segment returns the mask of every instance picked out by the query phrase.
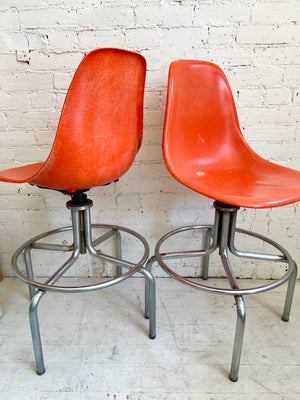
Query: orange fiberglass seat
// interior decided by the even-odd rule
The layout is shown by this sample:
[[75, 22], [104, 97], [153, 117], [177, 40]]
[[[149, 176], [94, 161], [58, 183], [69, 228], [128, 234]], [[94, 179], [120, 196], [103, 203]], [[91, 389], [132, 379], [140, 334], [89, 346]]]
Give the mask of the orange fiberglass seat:
[[224, 203], [249, 208], [263, 208], [280, 206], [300, 200], [300, 172], [274, 164], [258, 156], [249, 146], [242, 135], [231, 90], [227, 80], [221, 69], [216, 65], [206, 62], [179, 60], [171, 65], [163, 144], [165, 162], [171, 174], [180, 182], [186, 186], [206, 196]]
[[43, 187], [71, 192], [102, 185], [115, 181], [125, 173], [131, 165], [141, 144], [143, 124], [143, 99], [146, 65], [143, 56], [126, 51], [115, 49], [99, 49], [91, 52], [87, 55], [79, 66], [73, 79], [66, 97], [53, 146], [49, 156], [45, 162], [33, 164], [0, 172], [0, 179], [7, 182], [22, 183], [26, 182]]
[[[31, 299], [29, 313], [36, 364], [38, 375], [45, 372], [37, 312], [37, 307], [41, 298], [46, 291], [69, 292], [83, 292], [104, 288], [123, 281], [138, 271], [145, 276], [150, 294], [146, 308], [146, 317], [150, 318], [149, 336], [155, 338], [155, 283], [152, 275], [143, 266], [148, 257], [149, 249], [146, 240], [138, 233], [129, 229], [113, 225], [91, 225], [90, 210], [93, 203], [85, 193], [92, 187], [108, 184], [119, 179], [131, 166], [141, 145], [143, 125], [143, 105], [146, 65], [145, 58], [136, 53], [120, 49], [105, 48], [92, 51], [81, 62], [74, 76], [66, 97], [53, 146], [48, 159], [44, 162], [7, 170], [0, 172], [0, 181], [22, 183], [26, 182], [41, 187], [60, 191], [72, 198], [67, 203], [67, 208], [71, 210], [72, 218], [72, 226], [41, 234], [29, 240], [15, 252], [12, 263], [14, 271], [18, 278], [29, 285]], [[73, 265], [80, 255], [87, 252], [99, 260], [117, 265], [117, 277], [101, 283], [83, 286], [63, 286], [55, 285], [56, 281]], [[71, 252], [69, 259], [44, 282], [36, 280], [31, 258], [32, 250]], [[123, 258], [121, 253], [122, 236], [133, 238], [143, 248], [139, 261], [130, 261]], [[49, 243], [45, 243], [44, 238], [69, 230], [73, 232], [73, 243], [69, 245]], [[110, 238], [115, 238], [116, 246], [116, 255], [112, 256], [95, 248]], [[92, 239], [91, 228], [104, 229], [104, 233]], [[26, 274], [22, 271], [21, 263], [24, 253]]]
[[[286, 250], [273, 241], [261, 235], [236, 228], [236, 218], [239, 207], [262, 208], [286, 205], [300, 200], [300, 172], [274, 164], [262, 158], [253, 151], [246, 142], [241, 132], [230, 86], [222, 70], [216, 65], [208, 62], [191, 60], [177, 60], [170, 65], [163, 142], [163, 154], [168, 169], [175, 179], [192, 190], [215, 200], [215, 223], [209, 226], [199, 225], [183, 227], [168, 233], [161, 238], [157, 244], [154, 257], [147, 262], [147, 268], [150, 272], [152, 264], [156, 261], [165, 269], [168, 274], [182, 282], [204, 291], [234, 296], [237, 309], [237, 319], [236, 330], [230, 375], [232, 381], [237, 381], [246, 315], [245, 305], [242, 295], [258, 293], [278, 286], [289, 280], [283, 316], [283, 320], [288, 321], [297, 273], [297, 266]], [[287, 271], [282, 278], [267, 285], [254, 288], [240, 289], [228, 256], [229, 252], [238, 257], [288, 263]], [[231, 286], [227, 289], [208, 286], [178, 275], [168, 264], [168, 260], [204, 256], [202, 277], [205, 281], [208, 277], [209, 255], [218, 248], [224, 270]], [[168, 242], [172, 246], [171, 238], [175, 235], [186, 234], [191, 230], [204, 234], [205, 248], [198, 250], [161, 251], [162, 244], [166, 248]], [[237, 250], [235, 243], [236, 233], [256, 238], [267, 243], [276, 249], [277, 254], [266, 254]]]

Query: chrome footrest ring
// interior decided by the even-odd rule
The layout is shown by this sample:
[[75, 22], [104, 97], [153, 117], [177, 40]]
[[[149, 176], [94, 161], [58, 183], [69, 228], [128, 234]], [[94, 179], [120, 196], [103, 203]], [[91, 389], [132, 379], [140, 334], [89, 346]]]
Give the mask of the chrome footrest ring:
[[[61, 228], [38, 235], [29, 240], [23, 244], [17, 249], [12, 258], [12, 266], [14, 274], [23, 282], [35, 288], [43, 291], [66, 292], [70, 293], [79, 292], [86, 292], [100, 289], [108, 287], [123, 281], [137, 272], [139, 272], [149, 255], [149, 245], [142, 235], [130, 229], [114, 225], [98, 224], [92, 224], [92, 228], [100, 228], [111, 230], [115, 232], [124, 232], [136, 238], [143, 246], [143, 254], [138, 262], [134, 263], [103, 254], [93, 248], [93, 254], [90, 255], [114, 264], [119, 264], [121, 267], [128, 268], [127, 272], [115, 278], [110, 279], [107, 281], [95, 284], [83, 286], [57, 286], [50, 284], [37, 282], [33, 279], [31, 279], [22, 272], [19, 267], [19, 257], [24, 253], [26, 249], [39, 249], [59, 251], [72, 251], [72, 255], [68, 261], [75, 262], [79, 256], [79, 254], [74, 254], [73, 246], [68, 246], [56, 245], [46, 247], [42, 244], [38, 245], [37, 242], [49, 236], [68, 231], [72, 231], [73, 227], [71, 226]], [[113, 236], [114, 233], [112, 233], [109, 237]]]
[[[160, 249], [163, 243], [172, 236], [190, 230], [214, 230], [215, 226], [211, 225], [194, 225], [179, 228], [165, 234], [158, 242], [155, 249], [155, 258], [159, 265], [172, 277], [183, 283], [200, 290], [212, 293], [231, 295], [237, 296], [253, 294], [259, 293], [276, 288], [288, 281], [295, 272], [296, 268], [296, 264], [295, 263], [287, 251], [282, 246], [270, 239], [259, 234], [239, 229], [234, 230], [239, 233], [249, 235], [266, 242], [270, 245], [274, 247], [282, 253], [282, 257], [272, 260], [266, 256], [265, 260], [274, 261], [280, 261], [288, 264], [287, 272], [279, 279], [269, 284], [253, 288], [238, 289], [226, 288], [221, 288], [205, 285], [192, 281], [177, 274], [172, 269], [168, 267], [164, 260], [170, 259], [207, 256], [216, 250], [217, 246], [212, 246], [207, 249], [196, 251], [162, 253]], [[247, 258], [258, 258], [256, 257], [247, 257], [247, 253], [237, 252], [236, 256]], [[259, 259], [264, 260], [263, 255], [260, 255]]]

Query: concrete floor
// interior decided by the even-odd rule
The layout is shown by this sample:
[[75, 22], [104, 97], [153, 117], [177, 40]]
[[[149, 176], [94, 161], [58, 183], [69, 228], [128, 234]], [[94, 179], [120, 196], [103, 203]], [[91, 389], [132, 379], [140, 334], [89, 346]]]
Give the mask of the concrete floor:
[[[300, 307], [299, 282], [297, 285], [291, 318], [287, 324], [282, 321], [280, 315], [283, 305], [286, 285], [267, 293], [246, 297], [247, 319], [239, 381], [233, 384], [228, 378], [235, 327], [235, 313], [234, 299], [228, 296], [210, 295], [191, 289], [168, 278], [157, 279], [158, 296], [157, 301], [158, 323], [157, 339], [149, 340], [147, 334], [147, 321], [143, 317], [143, 278], [132, 278], [121, 284], [106, 290], [84, 294], [66, 294], [48, 293], [41, 301], [39, 313], [46, 371], [43, 376], [36, 376], [27, 312], [28, 298], [27, 287], [15, 279], [6, 279], [0, 283], [0, 302], [3, 314], [0, 320], [0, 399], [5, 400], [195, 400], [246, 400], [250, 399], [295, 400], [300, 398]], [[251, 280], [251, 285], [259, 283]]]

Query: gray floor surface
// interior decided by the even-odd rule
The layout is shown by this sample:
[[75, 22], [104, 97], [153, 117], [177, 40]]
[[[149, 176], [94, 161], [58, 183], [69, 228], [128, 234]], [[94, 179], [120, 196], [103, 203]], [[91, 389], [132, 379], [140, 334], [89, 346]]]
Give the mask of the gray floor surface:
[[[0, 282], [0, 302], [3, 314], [0, 320], [0, 399], [5, 400], [199, 400], [244, 400], [249, 399], [300, 400], [300, 283], [297, 284], [290, 321], [286, 323], [281, 320], [286, 285], [266, 293], [246, 297], [247, 318], [239, 381], [233, 384], [228, 378], [230, 367], [236, 314], [233, 296], [213, 295], [194, 290], [169, 278], [157, 278], [157, 339], [151, 340], [147, 337], [148, 321], [143, 318], [144, 294], [142, 278], [132, 278], [121, 284], [105, 290], [83, 294], [67, 294], [47, 293], [41, 301], [39, 308], [39, 315], [46, 370], [43, 376], [36, 376], [28, 318], [28, 299], [27, 286], [12, 278]], [[243, 286], [262, 284], [253, 280], [243, 282]], [[218, 284], [218, 280], [211, 280], [212, 284]]]

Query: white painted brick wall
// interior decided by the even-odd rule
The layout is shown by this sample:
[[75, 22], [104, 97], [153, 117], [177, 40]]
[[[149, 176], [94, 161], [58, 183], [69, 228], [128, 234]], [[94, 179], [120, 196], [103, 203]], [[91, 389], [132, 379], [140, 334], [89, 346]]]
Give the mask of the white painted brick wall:
[[[133, 166], [119, 183], [102, 188], [92, 188], [94, 204], [92, 215], [97, 222], [122, 224], [140, 231], [149, 241], [152, 252], [157, 238], [172, 228], [196, 222], [208, 224], [213, 221], [212, 201], [185, 188], [171, 177], [163, 163], [161, 145], [169, 63], [178, 58], [203, 59], [217, 63], [226, 71], [237, 103], [240, 124], [247, 140], [260, 155], [280, 164], [300, 169], [299, 147], [300, 139], [300, 71], [300, 2], [296, 0], [105, 0], [101, 1], [89, 0], [0, 0], [0, 169], [7, 168], [45, 159], [51, 147], [64, 98], [76, 67], [87, 52], [98, 47], [118, 47], [140, 52], [147, 60], [143, 145]], [[29, 186], [0, 183], [0, 262], [6, 276], [11, 276], [10, 259], [13, 252], [24, 240], [42, 231], [70, 224], [70, 219], [63, 195]], [[238, 223], [243, 228], [256, 230], [281, 242], [300, 263], [300, 216], [298, 204], [269, 210], [241, 210]], [[237, 262], [235, 268], [240, 277], [276, 278], [282, 269], [276, 264], [259, 266], [255, 263], [242, 263]], [[109, 274], [112, 268], [87, 262], [88, 272], [80, 263], [76, 270], [81, 275]], [[57, 256], [49, 256], [44, 267], [44, 256], [39, 255], [36, 260], [41, 275], [48, 273], [50, 263], [57, 262]], [[195, 276], [197, 263], [193, 261], [190, 269], [187, 264], [178, 269]], [[224, 273], [213, 257], [211, 274]], [[160, 276], [162, 271], [156, 267], [154, 272]], [[243, 239], [241, 243], [247, 247], [247, 241]]]

